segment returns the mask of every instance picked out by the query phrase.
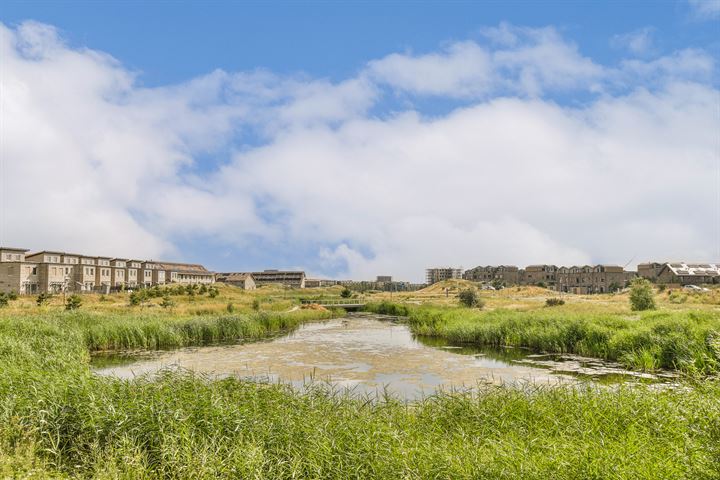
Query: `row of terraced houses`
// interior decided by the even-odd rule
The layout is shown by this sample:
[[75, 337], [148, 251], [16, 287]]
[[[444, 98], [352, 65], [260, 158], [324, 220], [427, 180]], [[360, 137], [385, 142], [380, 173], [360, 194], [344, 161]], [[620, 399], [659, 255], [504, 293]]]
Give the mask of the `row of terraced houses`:
[[130, 288], [146, 287], [167, 284], [209, 284], [215, 281], [214, 274], [201, 265], [148, 260], [143, 260], [75, 254], [66, 252], [46, 251], [31, 253], [25, 249], [0, 247], [0, 292], [8, 293], [12, 291], [22, 294], [73, 292], [107, 292]]
[[626, 271], [623, 267], [614, 265], [574, 266], [569, 267], [550, 265], [530, 265], [523, 269], [513, 265], [480, 266], [467, 270], [447, 267], [426, 269], [427, 284], [454, 278], [460, 278], [477, 282], [492, 283], [498, 282], [504, 285], [541, 285], [562, 292], [583, 294], [592, 293], [607, 293], [626, 286], [633, 277], [640, 276], [659, 284], [678, 285], [720, 283], [720, 264], [708, 263], [665, 262], [654, 262], [638, 264], [638, 271]]

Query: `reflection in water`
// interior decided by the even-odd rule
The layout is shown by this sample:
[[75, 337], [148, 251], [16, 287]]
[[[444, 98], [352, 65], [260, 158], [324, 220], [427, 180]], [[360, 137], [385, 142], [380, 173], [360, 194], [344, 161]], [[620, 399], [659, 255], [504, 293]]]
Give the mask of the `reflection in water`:
[[[388, 391], [407, 399], [415, 399], [442, 389], [474, 387], [481, 382], [499, 383], [534, 382], [557, 384], [577, 378], [565, 373], [597, 375], [600, 370], [578, 371], [574, 363], [581, 365], [583, 360], [599, 362], [593, 359], [571, 359], [549, 356], [535, 358], [526, 351], [519, 349], [496, 349], [451, 346], [441, 339], [413, 336], [406, 326], [375, 315], [358, 314], [341, 319], [307, 324], [290, 334], [267, 341], [235, 345], [192, 348], [135, 355], [95, 356], [93, 362], [96, 373], [127, 378], [156, 372], [163, 368], [179, 367], [206, 374], [288, 382], [300, 388], [310, 380], [326, 381], [360, 394]], [[602, 374], [618, 374], [611, 365], [613, 371]]]

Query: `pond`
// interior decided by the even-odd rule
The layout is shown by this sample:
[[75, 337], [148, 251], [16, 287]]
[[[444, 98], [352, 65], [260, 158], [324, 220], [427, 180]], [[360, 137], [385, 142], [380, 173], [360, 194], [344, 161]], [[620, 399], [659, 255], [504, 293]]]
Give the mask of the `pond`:
[[499, 349], [450, 345], [441, 339], [414, 336], [407, 326], [390, 317], [367, 314], [352, 314], [344, 318], [306, 324], [289, 334], [264, 341], [239, 344], [176, 349], [178, 350], [94, 356], [92, 363], [96, 374], [128, 378], [152, 374], [166, 368], [182, 368], [214, 376], [231, 376], [256, 380], [289, 383], [300, 389], [310, 381], [325, 381], [339, 389], [347, 389], [356, 395], [379, 394], [385, 391], [411, 401], [439, 390], [471, 388], [481, 383], [532, 383], [554, 384], [577, 381], [582, 378], [605, 382], [632, 381], [655, 382], [672, 380], [664, 377], [623, 370], [619, 365], [570, 355], [552, 355], [534, 354], [526, 350], [509, 348]]

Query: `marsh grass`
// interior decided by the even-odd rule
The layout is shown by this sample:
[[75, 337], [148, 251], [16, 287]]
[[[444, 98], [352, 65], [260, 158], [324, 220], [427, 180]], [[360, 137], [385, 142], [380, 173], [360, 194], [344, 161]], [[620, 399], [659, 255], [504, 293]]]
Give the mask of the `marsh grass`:
[[521, 346], [544, 352], [571, 353], [617, 361], [630, 368], [652, 370], [660, 368], [677, 370], [690, 374], [710, 374], [720, 371], [720, 356], [713, 343], [720, 333], [720, 313], [711, 311], [651, 312], [633, 315], [605, 314], [600, 313], [584, 314], [563, 311], [563, 306], [529, 312], [522, 312], [498, 309], [490, 312], [481, 312], [474, 309], [403, 305], [384, 302], [367, 305], [366, 309], [378, 313], [406, 316], [408, 324], [415, 334], [442, 337], [452, 342], [496, 346]]
[[[710, 379], [682, 385], [675, 389], [622, 385], [610, 388], [587, 385], [549, 388], [528, 384], [524, 387], [482, 386], [475, 392], [440, 393], [410, 405], [388, 396], [379, 401], [349, 397], [322, 384], [310, 385], [300, 393], [283, 385], [212, 379], [186, 372], [167, 371], [157, 376], [126, 380], [94, 376], [89, 369], [90, 350], [185, 346], [241, 338], [260, 338], [274, 331], [295, 328], [300, 322], [333, 315], [323, 311], [297, 311], [288, 313], [227, 314], [171, 316], [160, 312], [102, 314], [88, 311], [0, 316], [0, 477], [19, 478], [187, 479], [208, 478], [276, 479], [311, 478], [574, 479], [581, 478], [720, 479], [720, 382]], [[579, 326], [567, 327], [562, 320], [540, 317], [549, 333], [543, 337], [521, 318], [490, 312], [468, 317], [467, 311], [399, 306], [387, 307], [391, 314], [409, 314], [413, 328], [469, 340], [536, 341], [538, 345], [575, 345], [584, 338], [596, 338], [597, 348], [612, 341]], [[674, 322], [690, 322], [693, 335], [714, 324], [716, 317], [663, 317], [656, 314], [636, 318], [657, 336], [679, 332]], [[598, 317], [587, 321], [602, 333], [601, 325], [626, 331], [624, 342], [635, 345], [630, 319]], [[502, 335], [474, 328], [489, 319], [498, 328], [511, 321]]]

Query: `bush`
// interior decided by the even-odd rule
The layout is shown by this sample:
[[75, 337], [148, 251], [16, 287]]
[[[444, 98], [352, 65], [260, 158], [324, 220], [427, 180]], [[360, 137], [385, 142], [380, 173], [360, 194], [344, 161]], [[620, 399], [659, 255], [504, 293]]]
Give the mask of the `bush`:
[[148, 294], [148, 290], [136, 290], [131, 293], [129, 297], [130, 304], [133, 306], [139, 305], [146, 301]]
[[558, 298], [547, 298], [545, 304], [545, 306], [549, 307], [558, 306], [564, 305], [565, 303], [564, 299]]
[[352, 296], [352, 294], [351, 290], [346, 287], [341, 291], [340, 296], [343, 298], [351, 298]]
[[82, 304], [82, 300], [80, 296], [76, 294], [74, 294], [67, 298], [65, 305], [65, 309], [70, 311], [79, 309]]
[[630, 298], [631, 310], [636, 311], [652, 310], [656, 309], [652, 285], [649, 281], [643, 278], [635, 278], [631, 283]]
[[482, 308], [484, 305], [477, 293], [474, 289], [465, 289], [459, 293], [458, 297], [461, 305], [470, 308]]
[[8, 293], [8, 299], [12, 301], [17, 300], [18, 296], [18, 294], [13, 290]]
[[52, 297], [52, 295], [44, 292], [39, 294], [36, 300], [36, 302], [37, 306], [41, 306], [46, 304]]
[[536, 283], [536, 286], [540, 288], [545, 288], [547, 287], [545, 283], [541, 281]]
[[226, 311], [229, 313], [233, 313], [235, 311], [235, 307], [234, 307], [233, 303], [228, 303], [226, 307]]
[[252, 309], [259, 312], [261, 304], [259, 299], [258, 298], [254, 298], [252, 304]]
[[9, 298], [7, 294], [3, 292], [0, 292], [0, 308], [3, 307], [7, 306], [9, 302]]
[[621, 285], [620, 284], [616, 282], [612, 282], [609, 286], [608, 288], [609, 292], [614, 293], [622, 289]]
[[160, 304], [161, 307], [165, 308], [169, 308], [174, 306], [175, 304], [171, 299], [169, 295], [165, 294], [167, 295], [164, 295], [161, 303]]
[[219, 292], [219, 290], [215, 287], [210, 287], [208, 290], [208, 294], [209, 298], [215, 298], [218, 296]]

